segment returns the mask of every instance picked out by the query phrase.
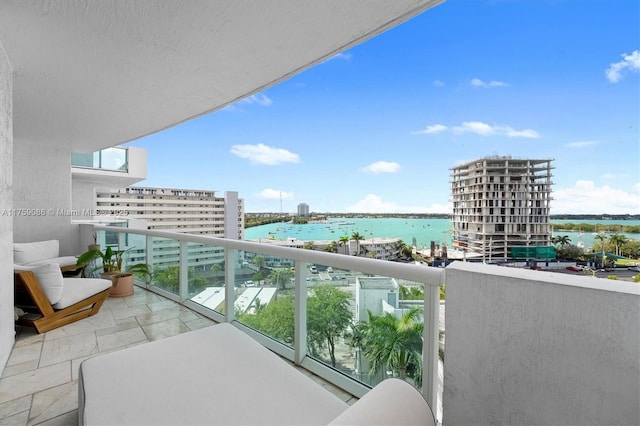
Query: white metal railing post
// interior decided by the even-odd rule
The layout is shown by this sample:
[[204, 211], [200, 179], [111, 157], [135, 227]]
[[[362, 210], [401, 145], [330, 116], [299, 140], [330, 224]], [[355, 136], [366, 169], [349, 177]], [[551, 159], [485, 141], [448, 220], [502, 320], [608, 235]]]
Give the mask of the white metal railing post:
[[295, 304], [294, 323], [294, 361], [297, 366], [303, 361], [307, 353], [307, 293], [306, 270], [306, 263], [301, 261], [295, 260], [295, 283], [294, 300]]
[[235, 318], [234, 304], [235, 302], [235, 269], [237, 254], [237, 250], [233, 249], [225, 248], [224, 257], [225, 255], [225, 317], [227, 322], [232, 322]]
[[[439, 297], [439, 287], [431, 285], [425, 285], [423, 347], [423, 381], [422, 385], [423, 395], [434, 413], [437, 411], [438, 372], [439, 346], [439, 310], [440, 306]], [[441, 285], [444, 280], [444, 269], [441, 276]]]
[[182, 302], [188, 298], [188, 288], [189, 284], [188, 279], [188, 242], [184, 241], [180, 241], [179, 248], [179, 297]]

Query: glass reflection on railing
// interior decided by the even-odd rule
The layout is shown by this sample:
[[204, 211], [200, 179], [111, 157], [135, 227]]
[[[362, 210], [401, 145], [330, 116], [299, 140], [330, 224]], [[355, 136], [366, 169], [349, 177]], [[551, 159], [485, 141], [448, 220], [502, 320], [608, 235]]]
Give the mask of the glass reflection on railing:
[[265, 255], [251, 252], [242, 252], [235, 273], [235, 287], [234, 304], [235, 316], [238, 321], [287, 345], [293, 347], [294, 340], [295, 280], [294, 260]]
[[180, 245], [179, 241], [166, 238], [152, 237], [151, 243], [152, 251], [149, 257], [149, 263], [153, 273], [152, 285], [169, 292], [178, 295], [179, 291], [180, 267]]
[[307, 310], [307, 345], [310, 356], [355, 379], [372, 386], [389, 377], [397, 377], [407, 381], [420, 389], [422, 374], [422, 338], [424, 317], [423, 312], [424, 288], [422, 284], [404, 281], [389, 277], [377, 276], [318, 264], [309, 266]]
[[188, 259], [188, 299], [205, 307], [223, 314], [225, 313], [225, 250], [224, 248], [196, 243], [187, 243]]
[[113, 147], [90, 153], [71, 152], [71, 165], [74, 167], [79, 167], [92, 168], [115, 171], [128, 171], [128, 151], [126, 148], [118, 147]]

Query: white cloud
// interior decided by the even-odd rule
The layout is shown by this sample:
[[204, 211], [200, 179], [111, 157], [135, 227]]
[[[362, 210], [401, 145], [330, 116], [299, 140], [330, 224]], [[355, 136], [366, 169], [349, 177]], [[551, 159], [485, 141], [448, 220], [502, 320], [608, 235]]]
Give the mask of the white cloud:
[[250, 96], [240, 101], [240, 102], [248, 104], [256, 104], [262, 106], [269, 106], [274, 102], [264, 94], [262, 93], [257, 93], [255, 94]]
[[442, 81], [440, 80], [434, 80], [433, 83], [434, 86], [437, 87], [442, 87], [446, 84]]
[[486, 82], [481, 80], [477, 78], [473, 78], [470, 82], [471, 85], [475, 87], [491, 88], [498, 87], [506, 87], [510, 85], [506, 83], [501, 81], [494, 81]]
[[289, 192], [273, 189], [267, 188], [258, 193], [257, 196], [262, 199], [278, 199], [289, 200], [294, 198], [294, 192]]
[[454, 133], [474, 133], [482, 135], [488, 135], [495, 134], [496, 130], [490, 125], [479, 121], [473, 122], [463, 122], [461, 126], [454, 127], [453, 130]]
[[400, 164], [396, 162], [378, 161], [367, 166], [362, 169], [363, 172], [372, 174], [385, 173], [394, 173], [400, 171]]
[[445, 213], [451, 211], [451, 205], [434, 204], [430, 206], [401, 206], [394, 202], [385, 202], [379, 195], [373, 194], [368, 194], [365, 198], [359, 201], [355, 204], [346, 208], [346, 211], [350, 213]]
[[622, 72], [626, 69], [632, 72], [636, 72], [640, 71], [640, 53], [637, 49], [630, 54], [625, 53], [621, 55], [623, 59], [622, 61], [610, 64], [609, 68], [605, 72], [606, 78], [612, 83], [616, 83], [622, 79]]
[[444, 131], [448, 129], [448, 127], [444, 125], [440, 124], [436, 124], [432, 125], [428, 125], [424, 130], [417, 131], [413, 131], [410, 133], [415, 134], [430, 134], [439, 133]]
[[631, 178], [629, 174], [622, 173], [618, 174], [612, 173], [605, 173], [600, 176], [603, 179], [609, 180], [618, 179], [627, 179]]
[[297, 163], [300, 159], [299, 155], [291, 152], [286, 149], [271, 147], [261, 143], [256, 145], [233, 145], [230, 152], [238, 157], [248, 159], [251, 163], [255, 164], [276, 165], [282, 163]]
[[553, 200], [551, 206], [551, 214], [637, 214], [640, 210], [640, 191], [636, 188], [635, 193], [613, 188], [607, 185], [598, 186], [592, 181], [584, 180], [580, 180], [572, 187], [558, 189], [553, 191]]
[[451, 130], [454, 134], [473, 133], [485, 136], [494, 135], [511, 137], [530, 138], [539, 138], [540, 136], [535, 130], [529, 129], [518, 130], [508, 126], [495, 126], [479, 121], [471, 121], [469, 122], [464, 122], [459, 126], [455, 126], [450, 128], [441, 124], [428, 125], [424, 130], [418, 131], [413, 131], [412, 134], [430, 134], [442, 132], [446, 130]]
[[599, 142], [597, 141], [574, 141], [576, 142], [571, 142], [565, 145], [566, 147], [573, 148], [582, 148], [599, 144]]

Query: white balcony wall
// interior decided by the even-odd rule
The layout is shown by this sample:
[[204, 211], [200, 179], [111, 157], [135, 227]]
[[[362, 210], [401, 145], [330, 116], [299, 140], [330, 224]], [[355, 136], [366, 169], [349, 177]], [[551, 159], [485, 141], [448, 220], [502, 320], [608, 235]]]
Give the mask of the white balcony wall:
[[455, 262], [446, 269], [446, 341], [444, 371], [443, 424], [640, 424], [640, 285], [633, 283], [537, 271], [520, 270], [486, 265]]
[[13, 209], [12, 188], [13, 174], [13, 132], [12, 125], [13, 121], [12, 106], [12, 68], [3, 48], [0, 43], [0, 211], [0, 345], [0, 371], [3, 371], [11, 351], [14, 342], [15, 332], [13, 324], [13, 270], [12, 266], [13, 250], [13, 217], [4, 213]]
[[[23, 209], [32, 215], [19, 215], [14, 217], [14, 242], [27, 242], [41, 240], [56, 239], [60, 241], [60, 249], [61, 255], [71, 255], [79, 253], [79, 234], [77, 226], [71, 224], [72, 217], [67, 213], [71, 208], [70, 150], [55, 144], [49, 144], [41, 141], [35, 142], [16, 138], [14, 144], [13, 203], [15, 209]], [[34, 215], [33, 211], [46, 211], [45, 215]]]

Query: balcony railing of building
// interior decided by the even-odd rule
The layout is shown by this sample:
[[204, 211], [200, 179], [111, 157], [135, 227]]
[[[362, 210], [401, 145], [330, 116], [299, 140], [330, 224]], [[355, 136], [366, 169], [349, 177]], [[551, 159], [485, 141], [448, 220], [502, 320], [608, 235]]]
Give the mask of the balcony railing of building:
[[[116, 242], [119, 250], [128, 250], [134, 263], [143, 259], [152, 267], [154, 274], [147, 288], [218, 322], [231, 322], [271, 350], [356, 396], [362, 396], [376, 383], [390, 376], [402, 377], [420, 389], [435, 412], [438, 403], [438, 375], [440, 286], [443, 282], [444, 269], [397, 263], [332, 253], [262, 244], [251, 242], [152, 230], [143, 230], [97, 225], [83, 225], [85, 235], [98, 234], [98, 243]], [[396, 345], [390, 353], [383, 354], [383, 345], [377, 345], [370, 325], [375, 321], [389, 327], [384, 334], [398, 332]], [[425, 292], [421, 308], [417, 310], [399, 303], [399, 286]], [[193, 260], [189, 248], [211, 246], [211, 257], [203, 253]], [[158, 247], [175, 246], [178, 255], [168, 258], [159, 254]], [[413, 324], [409, 331], [399, 326], [401, 318], [408, 319]], [[379, 362], [385, 356], [389, 362]]]
[[107, 170], [110, 171], [128, 172], [128, 149], [121, 147], [112, 147], [103, 150], [90, 153], [85, 153], [71, 152], [71, 166], [76, 167]]

